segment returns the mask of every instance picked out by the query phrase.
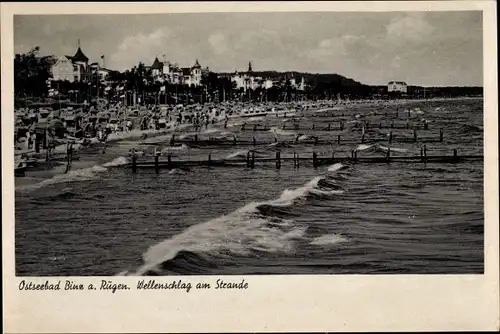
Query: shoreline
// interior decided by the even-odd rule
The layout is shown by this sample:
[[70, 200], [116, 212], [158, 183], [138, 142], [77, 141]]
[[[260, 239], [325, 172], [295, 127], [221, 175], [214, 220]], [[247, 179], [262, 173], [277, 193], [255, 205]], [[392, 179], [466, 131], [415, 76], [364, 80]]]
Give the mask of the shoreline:
[[[196, 131], [193, 129], [194, 125], [189, 123], [173, 125], [173, 127], [162, 129], [150, 129], [142, 130], [136, 129], [126, 132], [113, 133], [109, 135], [108, 139], [105, 144], [98, 141], [92, 137], [93, 142], [87, 147], [81, 146], [76, 152], [80, 158], [74, 164], [73, 169], [66, 173], [56, 171], [64, 169], [64, 162], [60, 162], [58, 167], [50, 171], [34, 170], [26, 169], [26, 177], [22, 177], [21, 180], [16, 179], [15, 191], [21, 191], [26, 187], [40, 188], [36, 184], [50, 184], [52, 179], [58, 179], [53, 183], [59, 183], [58, 180], [64, 181], [69, 174], [78, 174], [90, 169], [92, 173], [102, 171], [116, 163], [123, 165], [124, 161], [116, 162], [116, 160], [128, 160], [128, 157], [118, 156], [111, 156], [104, 162], [95, 162], [94, 166], [89, 167], [85, 164], [78, 163], [82, 157], [88, 157], [95, 153], [95, 148], [100, 147], [104, 148], [108, 143], [111, 147], [123, 141], [130, 141], [136, 145], [142, 140], [146, 141], [153, 138], [175, 134], [181, 136], [196, 133], [203, 134], [206, 130], [217, 129], [223, 131], [225, 130], [219, 126], [225, 122], [225, 115], [221, 115], [216, 118], [215, 124], [209, 124], [208, 128]], [[360, 107], [368, 107], [395, 106], [406, 105], [412, 103], [458, 100], [465, 98], [436, 98], [437, 99], [395, 100], [373, 100], [354, 103], [351, 101], [341, 104], [330, 103], [333, 101], [316, 101], [313, 108], [303, 109], [280, 110], [261, 115], [258, 113], [243, 116], [239, 114], [228, 116], [228, 128], [233, 127], [240, 124], [240, 122], [253, 121], [252, 117], [272, 117], [282, 115], [287, 113], [292, 119], [296, 113], [310, 114], [324, 110], [343, 110]], [[66, 143], [56, 147], [56, 155], [59, 156], [59, 161], [64, 160], [61, 157], [66, 155], [65, 151]], [[473, 100], [484, 99], [481, 97], [476, 97], [464, 99]], [[77, 167], [79, 164], [85, 166], [81, 167]], [[91, 164], [87, 160], [86, 164]], [[28, 182], [31, 178], [33, 182]], [[90, 148], [90, 152], [86, 150]], [[40, 151], [39, 155], [43, 155]]]

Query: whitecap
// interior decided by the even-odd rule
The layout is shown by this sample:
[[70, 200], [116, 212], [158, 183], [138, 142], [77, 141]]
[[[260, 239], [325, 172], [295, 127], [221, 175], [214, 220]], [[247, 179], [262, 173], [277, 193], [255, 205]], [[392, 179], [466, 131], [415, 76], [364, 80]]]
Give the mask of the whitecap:
[[326, 234], [321, 236], [320, 236], [313, 239], [310, 243], [310, 245], [321, 246], [329, 245], [333, 245], [346, 242], [348, 241], [348, 239], [340, 235], [334, 234]]

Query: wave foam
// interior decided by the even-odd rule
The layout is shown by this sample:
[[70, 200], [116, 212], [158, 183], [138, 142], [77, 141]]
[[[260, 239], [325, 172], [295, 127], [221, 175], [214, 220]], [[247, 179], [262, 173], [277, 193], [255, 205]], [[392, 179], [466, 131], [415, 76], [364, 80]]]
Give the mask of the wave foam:
[[168, 146], [161, 149], [162, 154], [164, 152], [180, 151], [184, 151], [189, 149], [189, 147], [185, 144], [183, 144], [179, 146]]
[[335, 234], [326, 234], [321, 236], [320, 236], [313, 239], [310, 243], [310, 245], [321, 246], [338, 244], [339, 243], [347, 242], [348, 240], [345, 238], [339, 235]]
[[71, 182], [87, 181], [92, 179], [98, 174], [108, 170], [103, 166], [98, 165], [89, 168], [79, 169], [73, 170], [65, 174], [60, 174], [53, 177], [49, 179], [46, 179], [40, 182], [33, 184], [17, 187], [15, 191], [26, 192], [31, 191], [42, 188], [49, 185]]
[[184, 231], [149, 248], [143, 255], [144, 264], [132, 275], [142, 275], [157, 270], [159, 265], [166, 266], [167, 262], [171, 261], [182, 252], [210, 254], [212, 256], [243, 255], [250, 255], [254, 252], [264, 252], [268, 253], [281, 252], [289, 252], [293, 250], [296, 240], [303, 238], [306, 228], [298, 225], [292, 220], [286, 220], [275, 216], [271, 217], [266, 216], [260, 209], [266, 210], [269, 206], [276, 207], [291, 207], [296, 200], [312, 195], [331, 195], [341, 193], [335, 190], [331, 191], [323, 189], [326, 185], [319, 183], [326, 180], [321, 177], [316, 177], [303, 186], [292, 190], [287, 189], [282, 192], [279, 198], [264, 202], [251, 202], [230, 213], [205, 222], [188, 227]]
[[328, 172], [333, 172], [341, 169], [345, 167], [345, 166], [340, 163], [336, 163], [328, 167]]
[[109, 162], [102, 165], [102, 166], [107, 168], [108, 167], [112, 167], [124, 165], [128, 163], [130, 161], [125, 157], [119, 157]]
[[356, 149], [356, 151], [363, 151], [371, 148], [375, 145], [360, 144]]
[[230, 159], [234, 158], [245, 157], [247, 156], [248, 150], [242, 150], [229, 154], [226, 158], [226, 159]]
[[272, 128], [268, 131], [277, 135], [288, 136], [295, 136], [296, 134], [295, 132], [287, 131], [281, 129], [277, 127], [270, 127]]
[[[390, 148], [392, 152], [397, 152], [404, 153], [408, 151], [408, 149], [398, 148], [390, 147], [392, 148]], [[378, 146], [379, 149], [384, 151], [388, 151], [389, 148], [387, 147], [382, 146]]]

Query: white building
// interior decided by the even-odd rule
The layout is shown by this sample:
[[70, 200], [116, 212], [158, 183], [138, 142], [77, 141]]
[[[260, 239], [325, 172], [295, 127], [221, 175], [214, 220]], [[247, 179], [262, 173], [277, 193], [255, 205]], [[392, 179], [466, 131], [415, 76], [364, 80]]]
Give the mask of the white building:
[[[231, 81], [235, 83], [237, 89], [243, 89], [243, 91], [250, 89], [254, 90], [260, 88], [265, 89], [269, 89], [275, 86], [280, 86], [280, 81], [273, 80], [269, 78], [256, 77], [253, 74], [251, 63], [249, 61], [249, 66], [246, 72], [235, 72], [231, 77]], [[283, 82], [288, 80], [291, 86], [301, 91], [305, 90], [306, 86], [305, 81], [303, 76], [299, 84], [292, 73], [291, 75], [285, 74], [284, 81], [281, 82], [282, 85]]]
[[52, 79], [56, 81], [64, 81], [75, 82], [86, 81], [89, 73], [89, 67], [88, 62], [89, 60], [82, 51], [79, 46], [74, 56], [65, 55], [59, 58], [57, 62], [53, 65], [51, 69], [52, 73]]
[[249, 89], [256, 89], [260, 87], [261, 85], [262, 78], [253, 76], [253, 72], [251, 64], [251, 62], [249, 62], [248, 70], [246, 72], [242, 72], [238, 73], [236, 70], [234, 74], [231, 78], [231, 81], [235, 82], [237, 90], [241, 88], [245, 91]]
[[392, 81], [388, 83], [388, 90], [389, 94], [390, 92], [407, 93], [407, 84], [406, 82], [398, 81]]
[[186, 84], [190, 86], [200, 86], [202, 79], [202, 68], [197, 59], [195, 63], [192, 67], [184, 68], [180, 68], [178, 65], [165, 60], [161, 61], [156, 57], [151, 67], [153, 78], [155, 81], [162, 82], [168, 82], [172, 84]]
[[265, 89], [269, 89], [272, 88], [274, 83], [273, 82], [273, 81], [269, 79], [265, 79], [264, 81], [263, 79], [263, 83], [262, 87]]

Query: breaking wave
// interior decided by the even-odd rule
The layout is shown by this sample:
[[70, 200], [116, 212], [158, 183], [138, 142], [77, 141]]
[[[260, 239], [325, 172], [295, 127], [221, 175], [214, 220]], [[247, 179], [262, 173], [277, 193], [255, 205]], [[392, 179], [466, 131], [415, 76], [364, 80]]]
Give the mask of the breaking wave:
[[92, 179], [100, 173], [107, 171], [107, 168], [98, 165], [89, 168], [79, 169], [73, 170], [65, 174], [60, 174], [53, 177], [34, 184], [32, 184], [16, 187], [16, 191], [23, 192], [27, 192], [36, 190], [50, 185], [62, 183], [87, 181]]
[[[229, 261], [235, 257], [261, 256], [269, 253], [288, 252], [293, 251], [297, 241], [306, 239], [307, 227], [289, 218], [293, 216], [293, 207], [309, 199], [331, 197], [344, 193], [327, 178], [318, 176], [302, 186], [295, 189], [285, 189], [278, 198], [263, 202], [251, 202], [228, 214], [189, 227], [179, 234], [173, 236], [149, 248], [143, 255], [144, 264], [134, 272], [128, 272], [129, 275], [191, 274], [195, 273], [202, 274], [211, 270], [220, 262]], [[322, 238], [315, 242], [325, 242]]]
[[348, 241], [346, 238], [336, 234], [326, 234], [321, 236], [320, 236], [313, 239], [310, 243], [312, 245], [318, 246], [333, 245], [346, 242]]
[[118, 157], [113, 160], [102, 165], [98, 165], [87, 168], [85, 168], [70, 170], [68, 173], [55, 175], [51, 178], [47, 179], [37, 183], [26, 185], [16, 187], [16, 191], [21, 192], [28, 192], [32, 191], [51, 185], [72, 182], [79, 182], [91, 180], [100, 174], [108, 171], [108, 168], [115, 167], [127, 164], [130, 161], [125, 157]]

